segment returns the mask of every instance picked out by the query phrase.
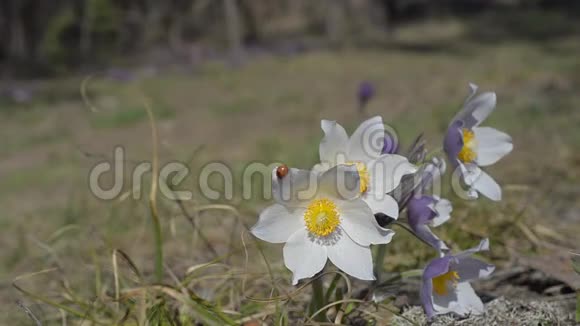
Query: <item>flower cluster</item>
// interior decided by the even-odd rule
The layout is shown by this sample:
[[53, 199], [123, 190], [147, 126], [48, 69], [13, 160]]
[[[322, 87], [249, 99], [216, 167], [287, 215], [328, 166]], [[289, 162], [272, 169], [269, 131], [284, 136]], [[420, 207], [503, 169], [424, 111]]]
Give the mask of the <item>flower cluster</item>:
[[[452, 312], [462, 315], [482, 313], [483, 305], [468, 281], [488, 276], [495, 267], [470, 256], [490, 247], [486, 238], [478, 247], [453, 254], [448, 245], [439, 239], [431, 229], [451, 220], [452, 203], [433, 192], [446, 170], [445, 160], [433, 154], [428, 155], [421, 137], [403, 154], [395, 139], [386, 130], [381, 117], [377, 116], [363, 122], [350, 137], [342, 126], [334, 121], [322, 120], [321, 127], [324, 134], [319, 147], [320, 162], [310, 170], [302, 170], [281, 165], [272, 171], [272, 192], [276, 203], [263, 210], [251, 231], [257, 238], [273, 243], [284, 243], [283, 253], [285, 265], [293, 274], [293, 285], [302, 279], [312, 277], [323, 270], [328, 260], [345, 273], [362, 280], [375, 280], [371, 245], [386, 245], [392, 240], [394, 232], [386, 227], [394, 221], [406, 226], [416, 237], [432, 247], [438, 255], [424, 267], [420, 297], [427, 316]], [[460, 111], [451, 121], [443, 141], [443, 149], [455, 174], [466, 189], [469, 198], [477, 198], [479, 194], [496, 201], [501, 199], [501, 187], [480, 168], [496, 162], [512, 150], [511, 138], [505, 133], [480, 125], [495, 108], [496, 98], [494, 93], [476, 94], [477, 86], [470, 85], [471, 93]], [[406, 212], [406, 216], [399, 219], [400, 212]], [[382, 260], [374, 263], [383, 264]]]

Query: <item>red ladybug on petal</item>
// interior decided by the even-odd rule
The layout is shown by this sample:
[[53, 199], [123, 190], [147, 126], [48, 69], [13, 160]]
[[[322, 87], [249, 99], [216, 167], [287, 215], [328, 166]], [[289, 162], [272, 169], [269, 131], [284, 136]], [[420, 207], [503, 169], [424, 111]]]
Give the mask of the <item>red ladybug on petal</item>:
[[289, 170], [288, 166], [284, 164], [282, 164], [276, 168], [276, 174], [279, 179], [281, 179], [285, 177], [288, 174]]

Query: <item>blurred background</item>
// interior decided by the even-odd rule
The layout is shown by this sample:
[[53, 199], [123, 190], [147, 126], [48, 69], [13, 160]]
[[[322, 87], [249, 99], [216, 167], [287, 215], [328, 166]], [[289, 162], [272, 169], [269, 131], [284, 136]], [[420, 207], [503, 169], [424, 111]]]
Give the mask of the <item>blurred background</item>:
[[[432, 150], [441, 147], [443, 133], [468, 94], [468, 82], [479, 84], [481, 90], [498, 92], [498, 107], [485, 124], [513, 135], [514, 152], [488, 170], [503, 187], [504, 201], [495, 204], [485, 199], [467, 203], [448, 193], [455, 206], [452, 222], [436, 231], [456, 249], [473, 246], [482, 237], [492, 237], [492, 251], [489, 259], [499, 265], [505, 276], [477, 287], [488, 298], [555, 298], [568, 304], [580, 284], [570, 265], [570, 252], [579, 249], [580, 216], [580, 1], [556, 0], [339, 0], [317, 1], [295, 0], [53, 0], [0, 0], [0, 178], [0, 323], [29, 323], [25, 307], [44, 320], [61, 322], [59, 310], [25, 296], [12, 286], [15, 278], [26, 291], [78, 306], [110, 298], [112, 277], [111, 250], [122, 248], [147, 279], [153, 272], [154, 245], [147, 196], [133, 200], [128, 182], [122, 195], [109, 202], [93, 197], [87, 182], [90, 169], [101, 161], [111, 161], [115, 145], [125, 147], [125, 180], [131, 180], [131, 168], [152, 158], [152, 141], [144, 100], [151, 104], [158, 128], [159, 160], [185, 162], [193, 172], [178, 188], [196, 191], [194, 200], [183, 204], [162, 198], [158, 201], [166, 266], [180, 278], [188, 267], [222, 257], [231, 269], [247, 272], [240, 233], [255, 222], [259, 211], [269, 203], [261, 198], [261, 180], [255, 179], [255, 199], [241, 200], [242, 169], [250, 162], [282, 162], [305, 169], [317, 162], [321, 119], [337, 120], [351, 131], [365, 118], [378, 113], [396, 132], [404, 149], [422, 132]], [[199, 193], [195, 172], [209, 162], [222, 161], [234, 170], [234, 200], [210, 202]], [[385, 266], [389, 272], [420, 268], [434, 253], [398, 229]], [[224, 284], [201, 286], [204, 296], [237, 311], [252, 312], [264, 308], [245, 301], [238, 279], [225, 278]], [[263, 251], [280, 281], [288, 286], [289, 274], [282, 265], [280, 246], [266, 245]], [[269, 293], [270, 286], [259, 282], [265, 268], [260, 256], [254, 253], [252, 293]], [[199, 206], [218, 203], [236, 209], [205, 213]], [[373, 89], [361, 110], [359, 88]], [[57, 271], [33, 276], [29, 273], [55, 267]], [[144, 195], [152, 178], [145, 175]]]

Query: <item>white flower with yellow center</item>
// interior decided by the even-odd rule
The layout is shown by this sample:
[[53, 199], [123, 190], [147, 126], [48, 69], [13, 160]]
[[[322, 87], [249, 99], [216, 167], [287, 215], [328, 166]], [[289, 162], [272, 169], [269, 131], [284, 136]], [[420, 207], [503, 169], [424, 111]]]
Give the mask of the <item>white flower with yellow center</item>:
[[351, 165], [357, 168], [360, 178], [360, 196], [368, 205], [374, 213], [383, 213], [396, 219], [399, 213], [399, 208], [395, 199], [387, 194], [395, 189], [400, 183], [402, 177], [407, 174], [415, 173], [418, 169], [401, 155], [391, 154], [382, 154], [385, 132], [383, 121], [380, 116], [376, 116], [361, 123], [350, 138], [343, 127], [335, 121], [322, 120], [321, 127], [325, 135], [319, 146], [320, 163], [313, 168], [317, 171], [324, 171], [339, 164]]
[[458, 168], [464, 182], [469, 187], [468, 194], [471, 198], [477, 198], [479, 192], [493, 201], [500, 201], [502, 195], [500, 185], [484, 171], [480, 167], [490, 166], [512, 151], [513, 147], [511, 137], [507, 134], [490, 127], [480, 127], [481, 124], [496, 107], [496, 94], [489, 92], [476, 96], [477, 86], [470, 83], [471, 93], [465, 103], [463, 108], [450, 123], [444, 141], [444, 149], [453, 167]]
[[420, 294], [421, 301], [428, 318], [430, 319], [436, 315], [452, 312], [462, 316], [469, 314], [481, 314], [484, 310], [484, 305], [471, 286], [469, 282], [489, 276], [496, 268], [493, 266], [470, 256], [479, 252], [489, 250], [489, 240], [483, 239], [478, 246], [456, 254], [447, 253], [441, 257], [433, 259], [428, 263], [423, 272]]
[[273, 195], [277, 203], [262, 211], [256, 224], [250, 229], [253, 235], [265, 241], [273, 243], [285, 243], [283, 251], [285, 266], [293, 272], [293, 284], [304, 278], [311, 277], [323, 269], [328, 259], [338, 268], [350, 275], [363, 280], [374, 280], [372, 258], [370, 248], [370, 244], [385, 244], [391, 241], [394, 231], [381, 229], [376, 221], [372, 212], [365, 202], [358, 197], [360, 189], [360, 180], [355, 167], [342, 165], [321, 173], [314, 173], [304, 170], [280, 168], [274, 170], [272, 176]]

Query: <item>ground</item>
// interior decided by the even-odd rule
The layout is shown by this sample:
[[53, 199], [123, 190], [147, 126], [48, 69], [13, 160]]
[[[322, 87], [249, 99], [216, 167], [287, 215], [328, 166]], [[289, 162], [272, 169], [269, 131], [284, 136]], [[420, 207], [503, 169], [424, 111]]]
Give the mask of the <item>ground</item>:
[[[387, 46], [367, 49], [317, 50], [291, 56], [253, 56], [239, 68], [219, 61], [210, 61], [194, 68], [173, 67], [132, 69], [130, 80], [115, 79], [105, 73], [43, 81], [9, 84], [30, 92], [31, 98], [21, 102], [3, 98], [0, 111], [0, 136], [3, 140], [0, 152], [0, 223], [2, 231], [0, 261], [1, 323], [27, 320], [24, 311], [13, 303], [23, 297], [11, 284], [19, 276], [20, 286], [47, 297], [62, 298], [69, 286], [84, 295], [100, 297], [111, 291], [111, 250], [120, 247], [134, 262], [146, 278], [153, 273], [153, 245], [146, 196], [135, 202], [128, 195], [109, 202], [94, 198], [87, 184], [89, 170], [97, 163], [112, 156], [115, 145], [124, 146], [128, 162], [125, 169], [152, 158], [152, 139], [142, 98], [148, 99], [157, 119], [161, 161], [186, 160], [194, 172], [208, 162], [219, 161], [233, 168], [235, 180], [240, 180], [243, 167], [250, 162], [282, 162], [305, 169], [316, 163], [321, 118], [336, 120], [352, 130], [364, 118], [356, 109], [355, 92], [360, 80], [372, 81], [378, 93], [368, 106], [365, 116], [378, 114], [397, 131], [404, 148], [422, 131], [432, 149], [440, 148], [443, 131], [467, 94], [468, 81], [477, 83], [483, 91], [497, 91], [498, 107], [486, 123], [511, 135], [515, 151], [488, 171], [504, 186], [504, 200], [498, 204], [489, 201], [465, 202], [451, 195], [455, 208], [451, 225], [437, 231], [456, 248], [471, 246], [487, 235], [492, 239], [492, 252], [486, 257], [506, 269], [528, 262], [578, 249], [579, 216], [580, 143], [580, 79], [579, 44], [573, 35], [542, 40], [475, 34], [467, 25], [454, 21], [435, 21], [399, 29]], [[165, 264], [181, 277], [187, 268], [215, 258], [202, 242], [205, 235], [220, 256], [237, 249], [227, 263], [254, 276], [267, 274], [261, 256], [251, 249], [246, 266], [240, 228], [231, 213], [201, 215], [202, 236], [196, 234], [173, 201], [160, 199], [159, 207], [164, 239]], [[398, 229], [385, 263], [387, 272], [419, 268], [434, 253]], [[233, 199], [216, 201], [237, 208], [245, 225], [251, 225], [268, 202], [259, 198], [260, 190], [249, 200], [242, 200], [241, 189], [236, 186]], [[282, 284], [289, 282], [289, 273], [282, 267], [280, 246], [260, 244]], [[250, 294], [235, 293], [240, 299], [234, 306], [255, 310], [242, 296], [267, 297], [264, 285], [253, 279]], [[179, 188], [196, 190], [196, 201], [185, 203], [189, 210], [209, 202], [200, 197], [194, 173]], [[58, 311], [47, 306], [39, 307], [25, 300], [34, 312], [48, 318], [60, 319]], [[60, 271], [29, 278], [25, 274], [55, 267]], [[221, 296], [218, 290], [203, 289], [205, 297]], [[243, 240], [249, 244], [251, 236], [245, 233]]]

